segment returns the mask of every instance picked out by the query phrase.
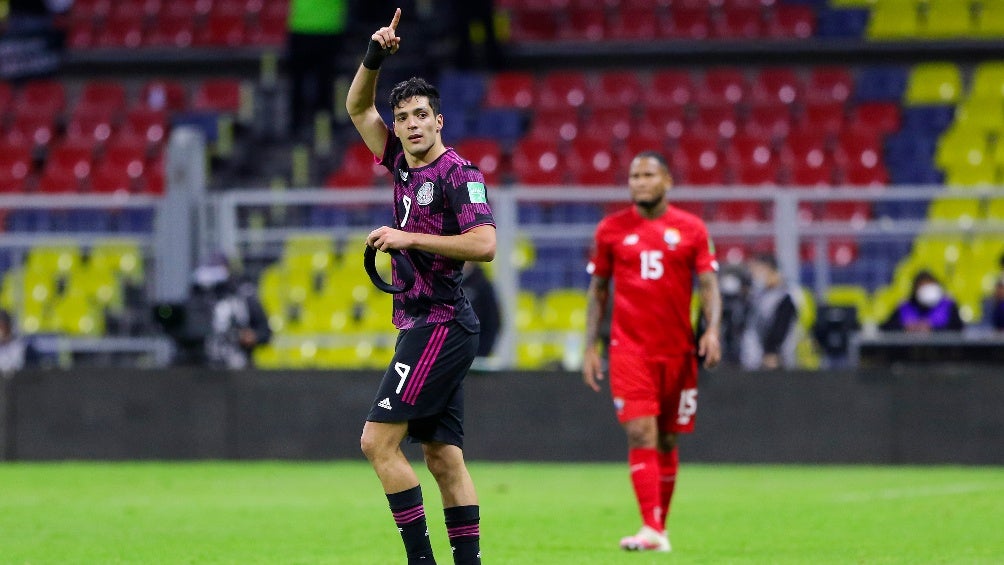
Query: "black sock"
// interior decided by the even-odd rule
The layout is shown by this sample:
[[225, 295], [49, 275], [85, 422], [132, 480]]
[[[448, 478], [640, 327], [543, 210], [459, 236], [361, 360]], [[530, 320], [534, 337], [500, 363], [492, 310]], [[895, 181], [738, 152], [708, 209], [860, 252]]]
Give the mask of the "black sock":
[[429, 537], [422, 495], [420, 486], [400, 492], [386, 495], [405, 547], [409, 564], [435, 565], [435, 561]]
[[445, 520], [450, 543], [452, 548], [455, 565], [480, 565], [481, 561], [480, 546], [479, 514], [479, 506], [475, 505], [444, 508]]

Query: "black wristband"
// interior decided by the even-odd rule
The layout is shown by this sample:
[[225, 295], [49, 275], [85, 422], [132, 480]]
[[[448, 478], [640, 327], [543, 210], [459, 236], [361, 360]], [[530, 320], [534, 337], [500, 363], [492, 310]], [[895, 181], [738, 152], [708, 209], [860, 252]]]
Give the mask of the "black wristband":
[[378, 70], [384, 59], [391, 54], [389, 49], [383, 48], [378, 41], [371, 39], [362, 63], [363, 66], [371, 70]]

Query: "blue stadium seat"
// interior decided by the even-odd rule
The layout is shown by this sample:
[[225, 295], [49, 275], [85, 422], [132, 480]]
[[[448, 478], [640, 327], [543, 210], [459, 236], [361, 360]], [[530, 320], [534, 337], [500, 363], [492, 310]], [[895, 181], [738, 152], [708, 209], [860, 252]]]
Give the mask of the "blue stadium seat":
[[888, 65], [882, 66], [865, 67], [861, 70], [856, 81], [856, 94], [855, 99], [859, 102], [880, 101], [901, 102], [907, 84], [908, 74], [908, 69], [898, 66]]
[[152, 209], [134, 208], [136, 209], [126, 209], [113, 213], [112, 218], [112, 223], [114, 231], [126, 233], [149, 233], [153, 231], [153, 224], [154, 212]]
[[907, 165], [912, 167], [919, 163], [932, 163], [937, 141], [936, 136], [918, 135], [915, 131], [899, 132], [887, 138], [884, 145], [885, 149], [884, 153], [886, 165], [892, 169], [899, 165]]
[[550, 210], [549, 219], [551, 223], [586, 223], [593, 224], [599, 221], [603, 216], [603, 210], [599, 205], [584, 203], [559, 203], [551, 206]]
[[513, 143], [523, 135], [525, 127], [525, 119], [522, 111], [510, 109], [484, 109], [476, 112], [472, 120], [470, 135], [478, 137], [492, 138], [501, 143]]
[[918, 200], [916, 201], [890, 201], [876, 202], [874, 209], [875, 218], [906, 219], [924, 219], [927, 215], [928, 202]]
[[520, 273], [520, 284], [521, 290], [533, 292], [537, 294], [542, 294], [554, 289], [564, 287], [564, 273], [560, 270], [542, 267], [535, 267]]
[[955, 113], [955, 106], [946, 105], [944, 106], [924, 106], [904, 107], [902, 113], [902, 125], [901, 130], [906, 135], [915, 135], [920, 131], [937, 137], [953, 122]]
[[870, 12], [866, 9], [826, 9], [820, 6], [817, 12], [817, 36], [821, 38], [861, 38], [868, 22]]
[[484, 78], [480, 74], [455, 71], [449, 71], [441, 74], [437, 85], [443, 104], [452, 107], [459, 107], [467, 109], [472, 109], [480, 107], [484, 96], [486, 87]]
[[27, 209], [23, 210], [13, 210], [7, 215], [6, 222], [6, 231], [11, 232], [34, 232], [49, 231], [52, 227], [52, 215], [49, 210], [37, 209]]
[[534, 202], [519, 203], [517, 208], [518, 222], [521, 224], [540, 224], [545, 222], [545, 210], [542, 205]]
[[913, 164], [905, 162], [889, 168], [890, 181], [892, 184], [905, 185], [922, 185], [943, 184], [944, 180], [944, 173], [934, 168], [930, 162], [919, 161]]
[[112, 221], [111, 214], [108, 210], [85, 209], [69, 210], [66, 216], [67, 224], [67, 230], [73, 232], [106, 232], [111, 230], [112, 226]]
[[331, 227], [349, 225], [349, 214], [343, 207], [329, 206], [315, 206], [310, 209], [309, 216], [309, 224], [313, 227]]

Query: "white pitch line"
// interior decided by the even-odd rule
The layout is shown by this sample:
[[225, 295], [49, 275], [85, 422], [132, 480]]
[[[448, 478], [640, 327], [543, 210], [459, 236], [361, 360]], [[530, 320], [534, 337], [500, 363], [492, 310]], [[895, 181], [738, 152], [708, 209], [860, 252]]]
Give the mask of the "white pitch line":
[[837, 502], [865, 502], [879, 500], [888, 500], [942, 496], [947, 496], [997, 490], [1004, 490], [1004, 484], [959, 483], [959, 484], [936, 485], [924, 487], [910, 487], [885, 489], [874, 491], [844, 493], [835, 497]]

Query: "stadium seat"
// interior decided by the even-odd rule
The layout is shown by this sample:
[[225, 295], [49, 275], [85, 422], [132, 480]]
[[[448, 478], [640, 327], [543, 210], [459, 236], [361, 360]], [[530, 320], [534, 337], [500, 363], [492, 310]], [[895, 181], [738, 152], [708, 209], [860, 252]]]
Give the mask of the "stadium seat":
[[998, 39], [1004, 35], [1004, 4], [997, 2], [983, 2], [975, 28], [975, 36], [983, 38], [993, 38]]
[[870, 202], [866, 201], [828, 201], [822, 203], [820, 214], [820, 218], [825, 220], [850, 223], [854, 226], [861, 225], [872, 218], [872, 206]]
[[626, 8], [622, 1], [621, 8], [615, 11], [607, 22], [606, 36], [609, 40], [636, 41], [654, 40], [660, 33], [659, 16], [657, 12], [651, 5], [635, 8]]
[[802, 129], [816, 129], [830, 136], [836, 135], [844, 126], [846, 119], [846, 111], [843, 103], [835, 102], [810, 102], [805, 105], [800, 121], [799, 126]]
[[375, 157], [366, 145], [362, 141], [351, 144], [342, 154], [339, 167], [328, 176], [325, 181], [325, 186], [333, 188], [346, 188], [367, 187], [372, 185], [376, 177], [376, 167], [381, 166], [375, 163]]
[[15, 103], [15, 111], [20, 112], [27, 112], [34, 115], [47, 115], [54, 118], [61, 114], [66, 104], [66, 93], [64, 85], [56, 80], [41, 79], [27, 82], [21, 89]]
[[187, 109], [188, 105], [188, 95], [185, 86], [181, 83], [173, 80], [153, 79], [142, 84], [139, 99], [139, 106], [158, 111], [175, 111]]
[[982, 186], [987, 187], [998, 186], [1000, 177], [997, 166], [989, 158], [977, 163], [970, 163], [964, 162], [951, 164], [945, 168], [945, 184], [954, 187], [975, 187]]
[[138, 14], [118, 13], [111, 16], [95, 31], [92, 42], [94, 47], [117, 48], [138, 48], [144, 43], [144, 17]]
[[622, 178], [621, 171], [617, 170], [617, 161], [609, 143], [606, 139], [584, 138], [571, 143], [567, 158], [571, 176], [571, 182], [583, 185], [595, 185], [612, 186], [617, 184]]
[[821, 66], [811, 69], [806, 85], [806, 101], [829, 102], [845, 102], [850, 98], [855, 86], [854, 78], [849, 70], [844, 67]]
[[593, 108], [599, 108], [616, 107], [630, 109], [640, 102], [644, 88], [636, 73], [628, 71], [609, 71], [599, 75], [596, 86], [590, 98], [593, 102]]
[[774, 103], [789, 105], [800, 100], [803, 89], [802, 81], [793, 69], [786, 67], [773, 67], [761, 69], [751, 83], [751, 101], [755, 104], [761, 104], [766, 105]]
[[651, 106], [647, 107], [635, 128], [636, 134], [647, 137], [650, 141], [656, 138], [663, 140], [672, 140], [674, 143], [682, 137], [686, 126], [687, 117], [685, 108], [681, 106], [666, 105], [668, 106]]
[[913, 38], [919, 36], [919, 17], [916, 0], [887, 0], [884, 2], [875, 4], [871, 11], [871, 15], [866, 30], [867, 38], [875, 40], [901, 40]]
[[527, 136], [545, 140], [560, 140], [567, 142], [575, 139], [580, 134], [580, 118], [577, 108], [570, 106], [556, 106], [537, 110], [531, 123]]
[[971, 126], [984, 129], [989, 133], [1004, 130], [1004, 97], [970, 97], [958, 105], [955, 115], [956, 122], [963, 126]]
[[468, 138], [457, 145], [456, 149], [459, 154], [473, 163], [480, 169], [490, 187], [497, 186], [503, 176], [502, 163], [502, 152], [498, 142], [490, 138]]
[[213, 12], [209, 15], [208, 20], [202, 27], [198, 29], [193, 39], [193, 44], [197, 46], [216, 47], [235, 47], [243, 45], [246, 41], [248, 34], [248, 30], [243, 15], [237, 15]]
[[192, 108], [198, 110], [210, 110], [224, 112], [237, 112], [241, 107], [241, 85], [238, 79], [224, 79], [207, 79], [197, 87], [192, 100]]
[[902, 108], [901, 115], [902, 123], [901, 128], [919, 135], [939, 135], [953, 122], [955, 114], [955, 105], [937, 105], [935, 106], [907, 106]]
[[889, 184], [889, 176], [887, 171], [880, 159], [876, 158], [874, 163], [866, 154], [861, 160], [849, 162], [842, 170], [842, 175], [838, 172], [844, 183], [853, 186], [859, 186], [880, 187]]
[[743, 40], [757, 39], [765, 35], [764, 26], [759, 5], [755, 7], [742, 7], [724, 8], [712, 22], [711, 36], [720, 39]]
[[711, 206], [712, 211], [711, 216], [712, 221], [720, 222], [739, 223], [759, 223], [767, 221], [768, 216], [762, 202], [758, 201], [751, 201], [731, 200], [717, 203]]
[[520, 10], [513, 13], [510, 20], [510, 35], [513, 42], [517, 43], [555, 40], [558, 34], [559, 26], [557, 15], [554, 11], [529, 10]]
[[736, 67], [713, 67], [706, 70], [697, 93], [697, 100], [700, 105], [724, 103], [731, 104], [738, 104], [746, 102], [749, 88], [748, 82], [742, 70]]
[[855, 130], [872, 129], [882, 136], [899, 130], [901, 123], [899, 105], [889, 102], [865, 102], [852, 107], [848, 124], [849, 128]]
[[923, 38], [939, 39], [962, 38], [972, 35], [974, 29], [971, 7], [968, 2], [960, 2], [956, 0], [929, 0], [927, 3], [924, 21], [919, 30], [919, 36]]
[[557, 36], [561, 40], [571, 40], [596, 42], [604, 40], [605, 36], [606, 19], [603, 7], [589, 7], [587, 8], [573, 8], [565, 10], [565, 25], [559, 26]]
[[837, 163], [843, 166], [853, 162], [859, 162], [868, 166], [882, 162], [882, 148], [879, 135], [871, 130], [853, 130], [849, 129], [842, 132], [838, 137], [836, 146], [834, 150], [834, 157]]
[[955, 64], [942, 62], [918, 63], [909, 74], [905, 95], [904, 103], [909, 106], [954, 104], [959, 101], [962, 93], [962, 87], [960, 70]]
[[[191, 13], [176, 13], [166, 10], [160, 13], [155, 22], [150, 28], [144, 39], [145, 46], [162, 47], [185, 48], [190, 47], [193, 43], [196, 26], [195, 15]], [[170, 2], [165, 6], [181, 6], [181, 2]]]
[[0, 192], [23, 192], [26, 188], [26, 181], [32, 173], [34, 168], [32, 156], [32, 148], [29, 144], [17, 143], [1, 143], [0, 148]]
[[671, 18], [660, 19], [660, 35], [667, 38], [689, 40], [699, 40], [706, 39], [711, 35], [712, 23], [711, 13], [707, 6], [695, 7], [678, 6], [675, 2], [671, 8]]
[[977, 166], [990, 160], [990, 136], [979, 126], [958, 124], [946, 131], [939, 141], [935, 154], [935, 163], [942, 168], [948, 168], [956, 164], [966, 163], [973, 166]]
[[280, 46], [284, 44], [286, 40], [288, 31], [287, 17], [284, 13], [278, 16], [267, 16], [263, 13], [259, 18], [257, 27], [250, 30], [249, 38], [252, 44], [263, 46]]
[[556, 142], [537, 138], [528, 138], [518, 142], [513, 149], [513, 172], [518, 182], [526, 184], [543, 185], [558, 185], [564, 183], [565, 168]]
[[109, 168], [125, 172], [129, 178], [138, 181], [144, 176], [146, 165], [146, 147], [134, 145], [126, 139], [109, 144], [106, 148], [101, 162]]
[[981, 217], [981, 201], [975, 197], [942, 197], [932, 200], [928, 210], [928, 219], [933, 222], [950, 223], [957, 224], [961, 227], [968, 228]]
[[831, 9], [823, 8], [816, 12], [817, 20], [816, 36], [826, 39], [833, 38], [862, 38], [868, 23], [870, 11], [866, 9]]
[[643, 91], [643, 102], [647, 109], [671, 105], [676, 106], [684, 106], [693, 100], [696, 87], [690, 72], [681, 70], [663, 70], [654, 73], [651, 78], [651, 86]]
[[485, 96], [485, 80], [480, 74], [460, 71], [451, 71], [442, 73], [439, 80], [438, 88], [442, 100], [466, 110], [472, 108], [479, 108]]
[[534, 79], [531, 74], [519, 72], [503, 72], [494, 74], [490, 79], [486, 91], [485, 106], [489, 108], [519, 108], [524, 109], [532, 107], [535, 102], [535, 94]]
[[742, 132], [756, 136], [766, 136], [774, 140], [779, 140], [785, 138], [791, 130], [793, 121], [791, 109], [788, 105], [776, 102], [755, 104], [749, 108], [747, 116], [741, 127]]
[[89, 177], [93, 164], [93, 155], [91, 147], [64, 143], [51, 148], [43, 169], [43, 176], [39, 189], [44, 192], [74, 192], [78, 191], [83, 181]]
[[604, 137], [619, 142], [631, 137], [633, 131], [634, 121], [630, 108], [622, 106], [603, 106], [595, 108], [584, 122], [584, 129], [583, 134], [587, 137], [597, 138]]
[[149, 149], [156, 149], [165, 141], [168, 128], [167, 114], [161, 110], [156, 110], [141, 106], [132, 109], [127, 112], [122, 130], [125, 134], [134, 136], [142, 139]]
[[550, 109], [571, 107], [573, 108], [588, 107], [590, 102], [589, 97], [591, 92], [585, 73], [573, 71], [554, 71], [544, 76], [536, 93], [537, 102], [539, 109]]
[[807, 39], [813, 37], [816, 33], [816, 17], [812, 8], [808, 6], [781, 4], [774, 8], [772, 16], [767, 20], [765, 31], [766, 37], [778, 39]]
[[881, 101], [901, 103], [907, 83], [908, 74], [906, 69], [899, 66], [885, 65], [883, 66], [869, 66], [861, 69], [855, 82], [856, 86], [855, 97], [858, 102]]
[[115, 125], [113, 116], [102, 110], [91, 112], [80, 111], [80, 106], [77, 111], [72, 115], [66, 127], [66, 138], [78, 144], [87, 144], [95, 148], [106, 142], [112, 135]]
[[106, 81], [91, 81], [84, 85], [78, 98], [76, 106], [75, 113], [83, 110], [89, 113], [113, 114], [122, 111], [126, 105], [126, 95], [124, 86], [120, 82]]
[[[468, 132], [468, 136], [481, 137], [492, 137], [504, 144], [510, 145], [524, 135], [525, 121], [524, 113], [520, 110], [507, 108], [490, 108], [477, 111], [472, 120]], [[452, 119], [448, 123], [451, 129], [454, 124]]]
[[969, 95], [974, 98], [1004, 99], [1004, 61], [988, 61], [976, 65], [972, 74], [972, 80]]
[[727, 103], [710, 103], [698, 106], [696, 118], [692, 125], [693, 128], [708, 132], [724, 139], [732, 139], [738, 130], [739, 121], [735, 105]]

